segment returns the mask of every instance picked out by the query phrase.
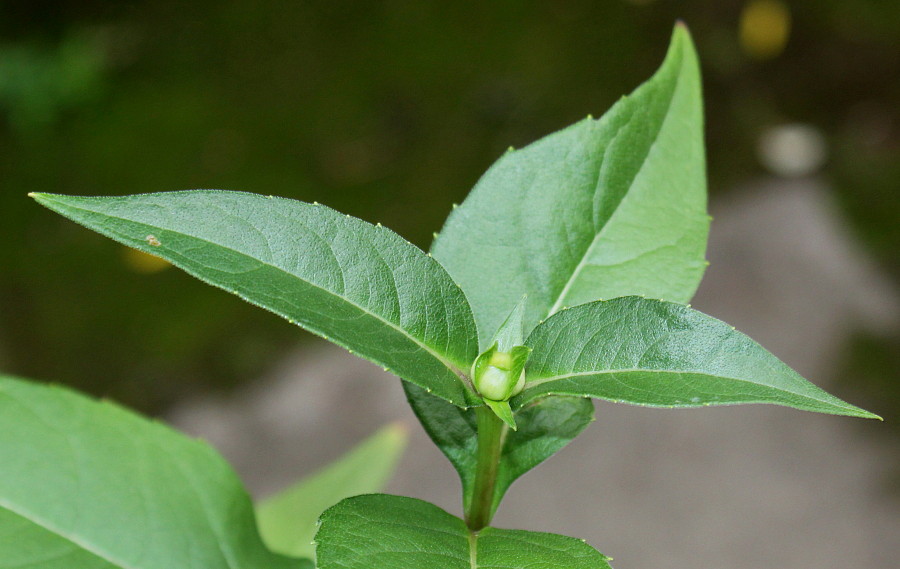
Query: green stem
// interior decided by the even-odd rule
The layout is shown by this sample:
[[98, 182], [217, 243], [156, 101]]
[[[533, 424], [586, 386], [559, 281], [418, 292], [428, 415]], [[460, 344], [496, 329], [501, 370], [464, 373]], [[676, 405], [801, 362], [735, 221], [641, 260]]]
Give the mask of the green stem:
[[474, 483], [473, 496], [465, 517], [468, 528], [472, 531], [478, 531], [487, 526], [490, 522], [493, 515], [493, 502], [498, 468], [507, 427], [499, 417], [487, 406], [476, 407], [478, 445], [477, 452], [476, 478]]

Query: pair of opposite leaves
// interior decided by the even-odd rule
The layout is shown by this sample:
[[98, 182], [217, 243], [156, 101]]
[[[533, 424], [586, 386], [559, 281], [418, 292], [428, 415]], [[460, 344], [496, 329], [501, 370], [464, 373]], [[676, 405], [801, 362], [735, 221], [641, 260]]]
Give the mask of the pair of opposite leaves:
[[454, 405], [465, 407], [482, 404], [468, 377], [470, 366], [523, 296], [528, 296], [522, 320], [530, 353], [524, 391], [511, 401], [514, 409], [548, 394], [585, 396], [642, 405], [681, 406], [768, 402], [821, 412], [869, 416], [809, 384], [755, 343], [725, 324], [686, 307], [702, 276], [708, 227], [699, 71], [688, 33], [679, 25], [663, 65], [653, 77], [599, 120], [587, 119], [502, 158], [489, 169], [462, 205], [454, 210], [428, 255], [386, 228], [346, 216], [324, 206], [236, 192], [194, 191], [114, 197], [33, 196], [43, 205], [116, 240], [165, 259], [209, 283], [232, 292], [351, 350]]
[[[546, 402], [581, 401], [546, 395], [567, 395], [654, 406], [677, 407], [743, 403], [772, 403], [827, 413], [874, 417], [814, 387], [746, 336], [686, 305], [702, 277], [708, 226], [699, 75], [696, 56], [685, 28], [677, 27], [664, 64], [652, 78], [597, 121], [590, 118], [503, 157], [483, 177], [463, 204], [454, 210], [428, 256], [386, 228], [340, 214], [322, 205], [233, 192], [197, 191], [104, 198], [34, 195], [41, 204], [120, 242], [163, 258], [201, 279], [274, 312], [384, 367], [422, 390], [407, 390], [415, 409], [417, 399], [436, 405], [434, 415], [416, 413], [466, 481], [465, 448], [434, 435], [449, 424], [451, 411], [461, 414], [456, 424], [465, 432], [465, 409], [482, 403], [467, 374], [470, 366], [523, 296], [528, 297], [521, 316], [530, 353], [524, 390], [510, 401], [514, 411], [538, 413]], [[374, 558], [389, 559], [392, 567], [439, 567], [413, 553], [393, 549], [389, 537], [359, 548], [362, 529], [374, 535], [391, 526], [390, 513], [421, 518], [422, 532], [453, 536], [453, 544], [441, 543], [438, 552], [453, 551], [461, 567], [477, 566], [489, 559], [513, 568], [517, 540], [536, 544], [546, 539], [548, 552], [568, 538], [546, 534], [508, 535], [492, 528], [475, 535], [445, 515], [397, 497], [352, 500], [324, 515], [317, 556], [319, 567], [368, 567]], [[566, 435], [554, 449], [535, 452], [499, 484], [494, 506], [509, 482], [571, 439]], [[570, 567], [597, 567], [606, 562], [600, 553], [571, 550]], [[429, 537], [420, 532], [406, 537], [425, 544]], [[577, 420], [570, 427], [572, 437], [582, 428]], [[366, 527], [351, 528], [362, 516]], [[382, 500], [375, 509], [366, 500]]]

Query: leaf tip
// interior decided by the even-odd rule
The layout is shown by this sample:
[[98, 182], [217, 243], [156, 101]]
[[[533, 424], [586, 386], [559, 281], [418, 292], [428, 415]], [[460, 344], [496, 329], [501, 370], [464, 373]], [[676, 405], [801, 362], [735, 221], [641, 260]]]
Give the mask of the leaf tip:
[[690, 30], [685, 21], [681, 19], [677, 19], [674, 26], [673, 35], [673, 44], [675, 40], [685, 40], [690, 41], [691, 37]]
[[45, 205], [49, 202], [52, 202], [54, 195], [45, 193], [35, 192], [27, 192], [27, 197], [31, 198], [40, 204]]
[[885, 420], [881, 416], [858, 407], [854, 407], [855, 412], [854, 416], [865, 419], [874, 419], [882, 422]]

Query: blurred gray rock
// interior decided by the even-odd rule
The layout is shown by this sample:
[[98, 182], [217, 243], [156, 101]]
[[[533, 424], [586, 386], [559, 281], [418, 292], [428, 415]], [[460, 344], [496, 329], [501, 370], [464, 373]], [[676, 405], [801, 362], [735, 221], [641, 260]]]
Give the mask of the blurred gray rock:
[[[768, 405], [669, 411], [596, 402], [597, 422], [566, 449], [513, 486], [495, 521], [498, 526], [557, 532], [581, 537], [615, 559], [616, 569], [725, 568], [789, 567], [795, 569], [894, 568], [900, 555], [900, 502], [886, 492], [887, 476], [896, 466], [897, 448], [893, 440], [874, 436], [878, 426], [853, 419], [812, 414]], [[819, 385], [827, 386], [842, 343], [855, 328], [884, 331], [898, 325], [900, 307], [896, 291], [856, 244], [832, 206], [826, 190], [812, 181], [759, 183], [715, 205], [709, 256], [712, 263], [694, 307], [736, 325]], [[188, 402], [172, 412], [170, 419], [184, 430], [205, 437], [222, 450], [257, 495], [263, 496], [324, 464], [382, 425], [401, 418], [413, 431], [409, 450], [389, 492], [427, 499], [459, 515], [459, 484], [451, 467], [424, 434], [406, 405], [398, 380], [337, 348], [321, 343], [288, 356], [276, 371], [233, 398]]]

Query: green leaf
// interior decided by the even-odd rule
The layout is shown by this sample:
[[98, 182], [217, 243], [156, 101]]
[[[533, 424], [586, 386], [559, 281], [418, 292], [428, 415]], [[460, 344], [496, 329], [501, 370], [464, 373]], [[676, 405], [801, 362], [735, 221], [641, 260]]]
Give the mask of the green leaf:
[[634, 297], [624, 297], [608, 301], [599, 301], [560, 311], [535, 329], [525, 343], [534, 349], [526, 373], [526, 389], [511, 401], [514, 408], [536, 398], [551, 394], [590, 396], [617, 402], [659, 407], [688, 407], [748, 403], [772, 403], [817, 412], [873, 418], [877, 416], [840, 400], [810, 383], [754, 341], [725, 323], [680, 304]]
[[392, 231], [337, 212], [325, 206], [245, 193], [200, 190], [117, 197], [79, 197], [38, 194], [32, 196], [41, 204], [112, 239], [167, 260], [196, 277], [273, 312], [373, 362], [455, 404], [479, 403], [462, 377], [478, 353], [474, 321], [464, 294], [439, 264]]
[[517, 346], [521, 346], [524, 342], [525, 336], [524, 325], [525, 309], [527, 305], [527, 295], [523, 295], [502, 324], [494, 337], [494, 342], [499, 350], [505, 352], [510, 352]]
[[[518, 430], [507, 432], [498, 468], [492, 512], [496, 510], [505, 493], [514, 481], [567, 445], [593, 421], [593, 405], [590, 399], [571, 397], [546, 397], [519, 409], [515, 414]], [[463, 490], [463, 509], [468, 511], [473, 495], [477, 463], [477, 423], [475, 409], [459, 409], [411, 384], [403, 384], [410, 405], [430, 437], [450, 461], [459, 474]]]
[[266, 544], [276, 552], [298, 557], [311, 557], [315, 554], [312, 543], [317, 527], [317, 520], [322, 512], [347, 497], [381, 491], [389, 480], [405, 447], [408, 438], [406, 429], [399, 423], [385, 427], [335, 462], [295, 485], [261, 502], [256, 509], [260, 531]]
[[258, 535], [250, 498], [232, 470], [209, 445], [182, 435], [157, 422], [147, 420], [108, 402], [98, 402], [60, 387], [38, 385], [0, 375], [0, 566], [42, 569], [221, 569], [312, 569], [310, 561], [289, 559], [268, 551]]
[[507, 152], [484, 175], [461, 206], [453, 211], [432, 247], [433, 255], [463, 288], [474, 310], [482, 349], [490, 345], [492, 336], [523, 294], [527, 294], [526, 332], [562, 307], [633, 294], [687, 303], [695, 291], [707, 264], [704, 258], [708, 229], [700, 76], [696, 55], [687, 30], [679, 24], [675, 30], [667, 56], [658, 72], [630, 96], [622, 99], [597, 121], [589, 118], [516, 151]]
[[515, 431], [517, 427], [513, 412], [508, 401], [507, 400], [501, 401], [496, 401], [484, 398], [484, 403], [493, 411], [495, 415], [501, 419], [507, 426]]
[[464, 522], [434, 505], [417, 499], [380, 494], [354, 497], [343, 501], [322, 514], [320, 531], [316, 535], [317, 568], [322, 569], [539, 569], [549, 568], [584, 569], [609, 569], [608, 558], [579, 539], [552, 534], [527, 531], [486, 528], [475, 534], [470, 533]]

